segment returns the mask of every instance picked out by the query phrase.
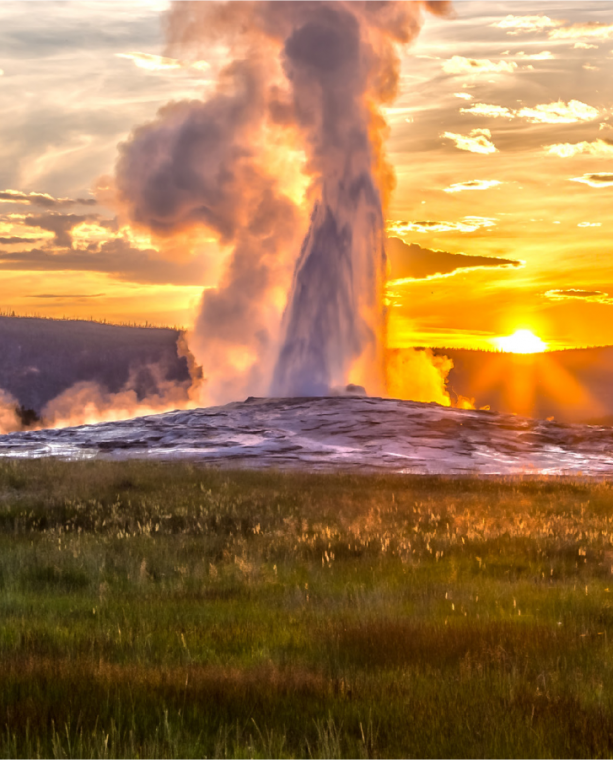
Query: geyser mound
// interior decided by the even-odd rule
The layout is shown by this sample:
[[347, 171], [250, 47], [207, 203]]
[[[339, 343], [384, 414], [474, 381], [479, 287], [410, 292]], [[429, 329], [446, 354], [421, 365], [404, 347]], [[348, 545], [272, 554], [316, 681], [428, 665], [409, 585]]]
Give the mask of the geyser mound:
[[322, 471], [384, 472], [457, 475], [532, 474], [563, 475], [613, 475], [613, 428], [563, 424], [490, 412], [455, 409], [432, 404], [358, 396], [337, 396], [317, 398], [249, 399], [244, 402], [187, 411], [177, 411], [118, 422], [0, 436], [0, 456], [26, 458], [53, 456], [71, 459], [101, 457], [117, 459], [134, 458], [161, 460], [185, 459], [218, 466], [260, 468], [274, 467]]

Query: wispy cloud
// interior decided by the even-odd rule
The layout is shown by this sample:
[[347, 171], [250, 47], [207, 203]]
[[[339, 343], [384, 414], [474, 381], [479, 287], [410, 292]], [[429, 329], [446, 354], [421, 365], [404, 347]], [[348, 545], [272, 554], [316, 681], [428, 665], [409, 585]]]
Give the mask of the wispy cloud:
[[596, 157], [607, 158], [613, 157], [613, 143], [601, 139], [597, 139], [591, 142], [585, 141], [577, 143], [562, 143], [545, 146], [546, 153], [556, 155], [561, 158], [569, 158], [579, 154], [584, 154]]
[[10, 236], [0, 237], [0, 245], [14, 245], [31, 244], [36, 241], [41, 239], [38, 237], [32, 237]]
[[586, 173], [580, 177], [572, 178], [571, 181], [583, 183], [595, 188], [599, 188], [613, 186], [613, 173], [607, 172], [598, 172], [596, 173]]
[[515, 57], [520, 58], [524, 60], [553, 60], [556, 56], [550, 51], [545, 50], [539, 53], [525, 53], [524, 51], [520, 51], [514, 54]]
[[609, 297], [607, 293], [596, 290], [589, 290], [570, 288], [568, 289], [554, 289], [547, 291], [544, 295], [548, 298], [555, 301], [566, 300], [582, 300], [592, 302], [603, 303], [608, 305], [613, 304], [613, 299]]
[[389, 232], [401, 235], [410, 232], [416, 232], [423, 233], [452, 231], [459, 232], [473, 232], [482, 228], [495, 227], [497, 219], [493, 218], [474, 216], [465, 216], [462, 220], [454, 222], [446, 221], [433, 221], [429, 220], [421, 221], [387, 221], [387, 229]]
[[500, 181], [496, 180], [471, 180], [453, 184], [443, 190], [448, 193], [461, 192], [467, 190], [483, 190], [503, 184]]
[[443, 71], [448, 74], [481, 74], [504, 73], [513, 73], [519, 66], [513, 61], [492, 61], [488, 59], [473, 59], [460, 56], [453, 56], [452, 58], [444, 61], [442, 65]]
[[503, 19], [490, 25], [490, 26], [507, 30], [507, 34], [514, 35], [522, 33], [534, 33], [560, 26], [565, 22], [554, 20], [547, 16], [543, 15], [517, 16], [508, 15]]
[[211, 68], [209, 63], [203, 60], [189, 63], [183, 62], [177, 59], [162, 56], [139, 52], [133, 52], [131, 53], [115, 53], [116, 57], [132, 60], [137, 67], [151, 71], [160, 71], [175, 70], [189, 68], [199, 71], [206, 71]]
[[198, 257], [182, 262], [159, 258], [155, 250], [139, 250], [120, 238], [86, 250], [65, 248], [61, 251], [37, 248], [13, 253], [0, 249], [0, 271], [53, 272], [95, 272], [107, 274], [118, 280], [149, 284], [171, 284], [189, 287], [202, 282], [207, 265], [204, 257]]
[[458, 149], [475, 153], [488, 154], [497, 152], [497, 149], [490, 139], [492, 133], [487, 129], [474, 129], [467, 135], [463, 135], [450, 132], [444, 132], [441, 137], [452, 140]]
[[613, 39], [613, 24], [606, 24], [598, 22], [589, 22], [587, 23], [579, 23], [568, 26], [562, 26], [549, 31], [549, 38], [556, 40], [567, 40], [581, 38], [596, 39], [603, 41]]
[[603, 225], [599, 222], [589, 222], [585, 221], [577, 224], [577, 226], [582, 228], [593, 227], [599, 227]]
[[514, 113], [506, 107], [496, 105], [480, 103], [476, 103], [468, 108], [461, 108], [459, 112], [475, 115], [494, 118], [502, 117], [507, 118], [514, 118]]
[[578, 100], [572, 100], [566, 103], [562, 100], [546, 104], [539, 104], [533, 107], [525, 107], [515, 110], [502, 106], [482, 103], [476, 103], [467, 108], [459, 109], [463, 113], [493, 118], [503, 117], [508, 118], [524, 118], [530, 123], [554, 124], [559, 123], [575, 123], [591, 121], [601, 116], [599, 110]]
[[7, 189], [0, 191], [0, 202], [25, 204], [45, 208], [66, 208], [78, 205], [84, 205], [91, 206], [96, 205], [97, 201], [92, 198], [79, 198], [75, 199], [67, 198], [55, 198], [49, 194], [33, 192], [27, 193], [17, 190]]
[[[588, 39], [602, 41], [613, 39], [613, 24], [602, 23], [597, 21], [567, 25], [565, 21], [552, 19], [546, 15], [518, 16], [509, 15], [503, 19], [490, 25], [491, 26], [507, 30], [507, 34], [514, 35], [527, 33], [546, 32], [550, 40], [583, 40]], [[587, 45], [575, 45], [575, 47], [587, 47]]]
[[472, 100], [474, 96], [471, 94], [464, 92], [456, 92], [458, 93], [454, 93], [454, 96], [461, 99], [466, 100]]
[[72, 300], [76, 299], [80, 300], [85, 299], [99, 298], [105, 296], [105, 293], [85, 294], [62, 294], [44, 293], [42, 294], [34, 294], [27, 296], [31, 298], [44, 299], [57, 299], [61, 300], [68, 299]]

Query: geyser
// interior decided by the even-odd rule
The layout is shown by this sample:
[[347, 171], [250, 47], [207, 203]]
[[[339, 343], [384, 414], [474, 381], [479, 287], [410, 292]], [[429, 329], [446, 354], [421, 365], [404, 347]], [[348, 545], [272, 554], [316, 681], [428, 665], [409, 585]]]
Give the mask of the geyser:
[[[250, 395], [322, 395], [351, 383], [365, 385], [370, 393], [385, 394], [385, 315], [383, 292], [385, 281], [384, 212], [394, 176], [383, 155], [382, 144], [387, 126], [379, 108], [395, 98], [399, 75], [398, 47], [411, 41], [419, 31], [425, 10], [440, 14], [448, 11], [448, 2], [322, 2], [173, 3], [167, 18], [170, 54], [205, 54], [208, 43], [224, 43], [236, 59], [221, 72], [218, 89], [209, 100], [174, 103], [161, 110], [156, 120], [136, 130], [122, 147], [116, 173], [117, 198], [127, 217], [162, 240], [203, 228], [213, 231], [229, 250], [217, 288], [205, 291], [189, 342], [207, 377], [206, 403], [218, 403]], [[272, 148], [302, 150], [309, 186], [302, 203], [283, 190]]]

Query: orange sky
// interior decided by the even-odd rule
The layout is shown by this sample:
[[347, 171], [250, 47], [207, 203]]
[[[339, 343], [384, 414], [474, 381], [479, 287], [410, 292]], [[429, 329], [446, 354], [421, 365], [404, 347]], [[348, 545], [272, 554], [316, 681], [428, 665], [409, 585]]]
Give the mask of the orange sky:
[[[613, 344], [613, 266], [610, 211], [613, 194], [613, 2], [461, 2], [452, 18], [429, 17], [416, 43], [402, 54], [401, 95], [386, 114], [390, 125], [388, 156], [396, 170], [397, 184], [388, 213], [388, 233], [405, 241], [390, 246], [390, 345], [493, 347], [495, 338], [528, 327], [552, 347]], [[223, 252], [204, 229], [191, 257], [169, 257], [151, 240], [116, 222], [113, 208], [105, 203], [104, 177], [112, 174], [119, 143], [170, 99], [207, 97], [229, 51], [213, 49], [200, 61], [188, 63], [165, 57], [161, 18], [167, 3], [42, 3], [6, 2], [0, 6], [0, 303], [3, 311], [188, 326], [203, 287], [215, 287]], [[280, 166], [289, 188], [299, 197], [306, 186], [297, 154]]]

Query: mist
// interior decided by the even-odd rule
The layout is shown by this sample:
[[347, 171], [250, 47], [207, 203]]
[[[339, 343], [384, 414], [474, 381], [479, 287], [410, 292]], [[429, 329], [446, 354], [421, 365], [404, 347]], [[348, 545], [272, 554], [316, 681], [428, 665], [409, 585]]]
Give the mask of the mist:
[[[215, 3], [179, 2], [173, 4], [166, 18], [168, 55], [201, 58], [208, 44], [227, 45], [233, 59], [220, 73], [216, 90], [209, 99], [172, 102], [160, 110], [154, 121], [137, 128], [120, 148], [115, 175], [118, 210], [135, 226], [147, 230], [170, 255], [187, 255], [202, 233], [214, 233], [219, 243], [221, 274], [217, 287], [204, 291], [189, 337], [190, 348], [205, 371], [202, 403], [222, 403], [250, 395], [324, 395], [349, 383], [364, 385], [371, 394], [386, 394], [386, 315], [383, 293], [386, 277], [384, 222], [386, 207], [395, 178], [382, 150], [387, 128], [380, 106], [392, 102], [398, 90], [400, 50], [417, 36], [427, 12], [447, 13], [447, 2], [273, 2]], [[282, 169], [283, 157], [299, 151], [303, 158], [291, 192]], [[303, 182], [304, 193], [294, 191]]]

